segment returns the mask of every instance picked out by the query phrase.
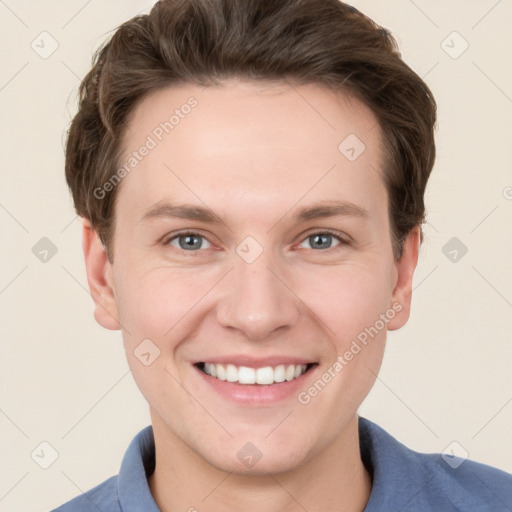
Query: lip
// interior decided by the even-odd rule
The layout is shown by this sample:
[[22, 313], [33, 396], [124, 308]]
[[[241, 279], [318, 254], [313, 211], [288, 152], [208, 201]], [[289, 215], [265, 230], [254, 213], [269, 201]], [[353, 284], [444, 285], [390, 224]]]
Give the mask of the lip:
[[274, 367], [281, 364], [286, 365], [306, 365], [316, 363], [313, 359], [308, 359], [286, 356], [279, 356], [277, 355], [261, 358], [252, 357], [245, 354], [243, 355], [222, 356], [202, 359], [194, 362], [193, 364], [201, 363], [224, 364], [231, 364], [235, 366], [243, 366], [255, 369], [262, 368], [268, 366]]
[[[301, 376], [290, 381], [268, 385], [248, 384], [242, 384], [222, 381], [203, 372], [196, 364], [192, 366], [207, 387], [212, 390], [223, 398], [240, 405], [271, 405], [282, 401], [291, 397], [295, 399], [300, 390], [306, 387], [306, 382], [316, 370], [318, 365], [314, 364]], [[292, 362], [288, 364], [307, 364], [307, 362], [303, 363], [294, 363]], [[263, 366], [272, 366], [272, 364], [265, 363]], [[236, 364], [242, 366], [242, 365], [249, 366], [247, 363], [243, 364]], [[226, 363], [229, 359], [222, 359]], [[207, 360], [207, 362], [214, 362], [214, 360]], [[293, 360], [302, 361], [299, 358]], [[214, 364], [223, 364], [220, 362]], [[253, 366], [255, 369], [259, 366]]]

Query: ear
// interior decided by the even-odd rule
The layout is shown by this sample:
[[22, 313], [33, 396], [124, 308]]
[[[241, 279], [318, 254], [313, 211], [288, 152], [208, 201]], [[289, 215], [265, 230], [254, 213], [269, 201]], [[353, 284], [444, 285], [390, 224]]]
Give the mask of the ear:
[[114, 294], [112, 264], [109, 261], [105, 250], [96, 232], [92, 227], [90, 222], [84, 218], [82, 234], [82, 244], [84, 255], [88, 282], [91, 294], [95, 304], [94, 317], [99, 324], [107, 329], [116, 330], [120, 329], [119, 318]]
[[412, 295], [412, 284], [414, 272], [417, 265], [420, 242], [420, 235], [421, 231], [419, 226], [415, 226], [408, 234], [403, 244], [402, 256], [395, 262], [396, 274], [396, 284], [392, 294], [391, 307], [397, 313], [393, 319], [388, 322], [387, 327], [388, 330], [395, 330], [401, 328], [409, 320]]

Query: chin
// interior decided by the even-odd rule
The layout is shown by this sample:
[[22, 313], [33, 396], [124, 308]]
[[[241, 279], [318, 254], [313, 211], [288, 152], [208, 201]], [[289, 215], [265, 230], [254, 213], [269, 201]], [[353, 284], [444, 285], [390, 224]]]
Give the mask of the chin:
[[218, 464], [213, 464], [216, 468], [234, 475], [243, 476], [261, 476], [276, 475], [290, 472], [292, 471], [301, 465], [288, 457], [284, 458], [274, 458], [271, 460], [265, 460], [261, 459], [251, 467], [247, 467], [237, 459], [231, 459], [230, 461], [226, 461], [226, 459], [220, 460]]
[[[278, 447], [267, 444], [259, 450], [257, 443], [243, 442], [236, 442], [225, 449], [221, 448], [215, 453], [210, 453], [203, 457], [206, 462], [219, 470], [241, 476], [264, 476], [270, 474], [277, 474], [290, 472], [299, 467], [306, 462], [307, 455], [304, 451], [303, 447], [289, 447], [285, 450]], [[230, 457], [226, 457], [226, 453], [229, 453]]]

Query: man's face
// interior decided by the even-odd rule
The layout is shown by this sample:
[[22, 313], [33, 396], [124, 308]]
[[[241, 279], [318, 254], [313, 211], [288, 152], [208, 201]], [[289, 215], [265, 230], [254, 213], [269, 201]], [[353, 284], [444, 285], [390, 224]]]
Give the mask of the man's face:
[[[265, 88], [260, 84], [232, 81], [208, 89], [186, 84], [155, 92], [143, 100], [132, 113], [124, 142], [124, 161], [151, 138], [156, 143], [120, 183], [116, 205], [113, 266], [103, 259], [106, 279], [95, 317], [106, 327], [115, 328], [120, 322], [128, 361], [137, 384], [150, 405], [154, 428], [163, 437], [180, 441], [207, 462], [225, 471], [262, 473], [286, 471], [310, 459], [342, 436], [374, 382], [383, 357], [387, 329], [397, 329], [407, 321], [410, 283], [415, 262], [414, 250], [406, 251], [401, 263], [393, 260], [388, 213], [388, 198], [382, 176], [380, 129], [373, 113], [359, 102], [315, 86]], [[192, 97], [198, 102], [193, 108], [184, 108], [170, 133], [154, 130]], [[260, 378], [266, 384], [245, 384], [228, 380]], [[258, 457], [258, 451], [263, 456], [252, 468], [245, 455]], [[248, 368], [238, 372], [227, 363]]]

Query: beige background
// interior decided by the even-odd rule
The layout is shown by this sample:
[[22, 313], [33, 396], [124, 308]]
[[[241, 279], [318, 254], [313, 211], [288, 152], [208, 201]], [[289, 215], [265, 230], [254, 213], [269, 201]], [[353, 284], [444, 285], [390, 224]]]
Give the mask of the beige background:
[[[63, 136], [75, 108], [77, 86], [89, 67], [92, 52], [117, 24], [153, 5], [150, 0], [54, 0], [48, 1], [0, 0], [2, 63], [0, 71], [1, 153], [0, 220], [3, 246], [0, 269], [1, 359], [0, 427], [1, 431], [0, 511], [47, 511], [117, 473], [126, 447], [135, 434], [150, 422], [147, 407], [129, 373], [119, 333], [104, 330], [94, 322], [81, 251], [80, 223], [74, 214], [63, 175]], [[415, 280], [412, 317], [406, 328], [390, 334], [387, 352], [379, 379], [360, 411], [410, 447], [422, 452], [442, 452], [455, 440], [474, 459], [512, 472], [512, 373], [512, 229], [512, 78], [510, 65], [512, 1], [388, 0], [384, 2], [359, 0], [352, 3], [395, 34], [407, 62], [429, 83], [439, 103], [438, 157], [427, 195], [429, 222]], [[44, 264], [32, 252], [32, 247], [43, 237], [48, 237], [59, 251]], [[467, 254], [454, 263], [441, 250], [453, 236], [468, 247]], [[60, 455], [47, 470], [38, 466], [51, 450], [38, 458], [43, 440], [51, 444]], [[56, 39], [58, 49], [45, 60], [31, 48], [43, 38], [46, 51]], [[453, 58], [464, 46], [464, 39], [470, 46], [459, 58]]]

